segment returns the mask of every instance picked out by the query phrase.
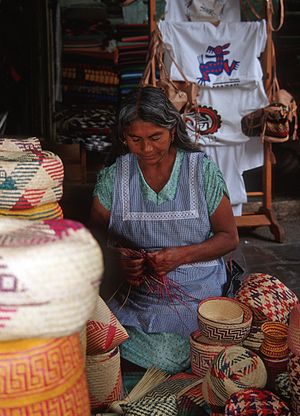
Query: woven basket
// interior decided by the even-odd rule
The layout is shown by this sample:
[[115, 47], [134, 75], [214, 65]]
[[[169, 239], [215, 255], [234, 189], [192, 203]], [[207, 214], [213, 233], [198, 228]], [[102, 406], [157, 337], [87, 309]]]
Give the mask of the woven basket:
[[19, 152], [29, 151], [32, 152], [41, 152], [42, 150], [41, 144], [39, 139], [36, 137], [27, 137], [29, 138], [24, 137], [20, 138], [6, 137], [0, 137], [0, 151]]
[[298, 299], [295, 293], [285, 286], [280, 280], [273, 276], [267, 274], [255, 273], [247, 276], [244, 280], [240, 288], [234, 297], [239, 301], [251, 307], [256, 317], [260, 321], [268, 320], [276, 322], [276, 321], [288, 324], [288, 320], [291, 309], [298, 303]]
[[249, 415], [272, 416], [293, 416], [289, 408], [280, 398], [270, 391], [257, 389], [246, 389], [246, 390], [238, 392], [232, 395], [227, 402], [225, 408], [225, 416], [245, 416]]
[[288, 356], [282, 359], [273, 359], [262, 356], [262, 359], [265, 365], [267, 371], [268, 377], [267, 384], [267, 388], [268, 388], [274, 391], [276, 378], [281, 374], [287, 372], [287, 369], [289, 358]]
[[0, 402], [0, 412], [2, 416], [25, 415], [46, 415], [65, 416], [69, 414], [76, 416], [90, 416], [90, 408], [86, 376], [84, 370], [84, 363], [80, 343], [79, 334], [74, 334], [66, 337], [45, 339], [34, 339], [0, 342], [0, 357], [1, 379]]
[[239, 324], [243, 322], [243, 318], [244, 312], [241, 306], [236, 302], [229, 298], [221, 297], [210, 297], [200, 302], [198, 309], [198, 314], [206, 320], [209, 320], [217, 323], [234, 324]]
[[288, 344], [291, 351], [296, 355], [300, 355], [300, 304], [298, 304], [294, 306], [294, 307], [291, 311], [290, 315], [288, 333]]
[[25, 152], [0, 152], [0, 170], [1, 174], [0, 181], [0, 188], [9, 190], [44, 189], [56, 187], [62, 184], [64, 177], [64, 170], [62, 160], [56, 155], [49, 151], [43, 151], [39, 153]]
[[41, 205], [33, 208], [21, 210], [10, 210], [0, 209], [0, 217], [9, 217], [18, 219], [37, 220], [61, 219], [63, 219], [63, 214], [61, 206], [56, 202], [50, 203]]
[[214, 322], [210, 320], [206, 319], [198, 313], [198, 322], [199, 328], [203, 336], [207, 338], [212, 342], [219, 344], [229, 345], [232, 344], [239, 344], [247, 337], [250, 332], [253, 314], [250, 308], [234, 299], [229, 300], [238, 305], [243, 311], [243, 323], [237, 323], [233, 324], [222, 322]]
[[227, 346], [218, 344], [207, 344], [207, 339], [202, 336], [201, 332], [198, 330], [191, 333], [190, 339], [190, 343], [191, 365], [192, 373], [202, 378], [205, 376], [206, 372], [214, 358]]
[[26, 189], [22, 190], [4, 189], [0, 189], [0, 209], [11, 210], [22, 210], [29, 209], [50, 203], [54, 203], [60, 201], [62, 197], [63, 193], [63, 184], [55, 187], [44, 189]]
[[231, 395], [247, 388], [253, 387], [256, 388], [263, 388], [267, 380], [267, 373], [263, 362], [257, 354], [249, 350], [239, 346], [232, 346], [226, 348], [215, 357], [205, 375], [202, 387], [203, 396], [209, 406], [216, 407], [223, 407]]
[[87, 354], [92, 355], [107, 352], [124, 342], [129, 337], [125, 329], [117, 319], [100, 296], [98, 296], [96, 306], [87, 324]]
[[288, 331], [288, 326], [279, 322], [264, 322], [261, 327], [264, 337], [262, 344], [260, 348], [260, 352], [266, 357], [278, 359], [285, 358], [288, 356], [289, 349], [287, 341]]
[[0, 278], [0, 301], [1, 305], [0, 316], [2, 324], [0, 328], [0, 340], [7, 340], [21, 338], [64, 336], [79, 331], [86, 322], [93, 312], [98, 295], [99, 285], [103, 269], [102, 255], [98, 244], [89, 231], [80, 223], [68, 220], [31, 221], [5, 218], [0, 218], [0, 244], [1, 248], [0, 267], [2, 271]]
[[89, 389], [90, 400], [92, 409], [95, 409], [105, 411], [111, 403], [117, 400], [121, 400], [123, 396], [123, 388], [120, 361], [120, 355], [118, 347], [109, 352], [92, 356], [86, 355], [86, 371]]
[[261, 324], [259, 324], [254, 320], [253, 320], [249, 334], [245, 340], [243, 342], [243, 346], [252, 350], [256, 352], [259, 352], [261, 344], [262, 344], [264, 336], [261, 329]]
[[275, 380], [275, 384], [274, 389], [275, 387], [275, 392], [281, 397], [288, 402], [290, 401], [291, 397], [291, 387], [289, 378], [289, 374], [286, 372], [278, 375]]

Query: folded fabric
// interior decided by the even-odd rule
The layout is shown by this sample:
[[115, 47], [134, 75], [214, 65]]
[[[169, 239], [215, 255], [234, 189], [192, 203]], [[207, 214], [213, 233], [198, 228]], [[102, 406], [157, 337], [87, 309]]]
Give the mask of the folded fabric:
[[107, 352], [118, 346], [128, 338], [128, 335], [125, 329], [110, 310], [102, 298], [99, 295], [95, 308], [91, 317], [87, 323], [87, 355], [93, 355], [98, 354], [103, 352]]

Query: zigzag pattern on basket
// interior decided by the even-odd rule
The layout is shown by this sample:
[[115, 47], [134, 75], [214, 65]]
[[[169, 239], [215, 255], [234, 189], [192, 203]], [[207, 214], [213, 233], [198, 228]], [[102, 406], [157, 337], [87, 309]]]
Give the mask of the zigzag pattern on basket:
[[99, 295], [94, 312], [87, 324], [87, 354], [91, 355], [98, 354], [102, 352], [107, 352], [119, 345], [127, 339], [128, 335], [125, 329], [110, 310], [101, 297]]
[[63, 212], [61, 207], [58, 202], [53, 202], [55, 203], [44, 204], [40, 206], [28, 209], [22, 210], [8, 210], [0, 209], [0, 217], [9, 217], [18, 219], [37, 220], [61, 219], [63, 219]]
[[246, 304], [251, 307], [258, 320], [266, 319], [272, 321], [278, 321], [283, 323], [287, 323], [291, 309], [298, 303], [298, 299], [295, 293], [283, 284], [280, 280], [273, 276], [261, 273], [254, 273], [247, 276], [244, 280], [240, 288], [237, 292], [235, 298], [241, 302]]
[[37, 137], [21, 138], [23, 139], [18, 138], [2, 137], [0, 137], [0, 151], [19, 151], [23, 152], [27, 151], [34, 152], [41, 152], [42, 150], [41, 144], [39, 139]]
[[211, 327], [209, 328], [201, 323], [201, 321], [198, 322], [200, 331], [208, 338], [211, 339], [221, 339], [219, 340], [225, 339], [227, 343], [239, 343], [241, 340], [241, 338], [245, 338], [248, 334], [249, 332], [249, 328], [238, 328], [232, 329], [228, 327], [229, 328], [223, 328]]
[[0, 189], [0, 209], [15, 210], [20, 210], [29, 209], [35, 207], [40, 206], [44, 204], [57, 202], [61, 200], [63, 193], [63, 184], [52, 188], [42, 189], [9, 190], [5, 189]]
[[39, 153], [25, 152], [0, 152], [0, 189], [16, 190], [21, 189], [42, 189], [55, 187], [62, 184], [64, 176], [64, 170], [62, 160], [56, 155], [49, 151], [43, 151]]

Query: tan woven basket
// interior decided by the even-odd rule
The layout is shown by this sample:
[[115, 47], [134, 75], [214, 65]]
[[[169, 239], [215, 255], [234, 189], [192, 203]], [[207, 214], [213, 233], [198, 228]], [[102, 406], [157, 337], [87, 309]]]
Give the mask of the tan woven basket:
[[202, 316], [204, 319], [219, 323], [238, 324], [243, 322], [243, 318], [244, 312], [242, 308], [238, 303], [233, 301], [229, 298], [221, 297], [214, 297], [203, 300], [198, 307], [198, 314]]
[[0, 245], [1, 249], [0, 266], [2, 273], [0, 279], [0, 298], [1, 308], [0, 313], [2, 325], [0, 329], [0, 340], [6, 340], [23, 338], [63, 336], [79, 331], [86, 322], [93, 312], [98, 295], [99, 285], [102, 276], [103, 266], [102, 255], [99, 245], [88, 230], [80, 223], [68, 220], [34, 221], [0, 218]]
[[35, 152], [41, 152], [42, 150], [41, 144], [39, 139], [36, 137], [9, 137], [5, 136], [7, 137], [0, 137], [0, 151], [15, 151], [22, 152], [26, 151]]
[[33, 208], [21, 210], [8, 210], [0, 209], [0, 217], [9, 217], [18, 219], [37, 220], [61, 219], [63, 219], [63, 214], [61, 206], [56, 202], [53, 203], [45, 204]]

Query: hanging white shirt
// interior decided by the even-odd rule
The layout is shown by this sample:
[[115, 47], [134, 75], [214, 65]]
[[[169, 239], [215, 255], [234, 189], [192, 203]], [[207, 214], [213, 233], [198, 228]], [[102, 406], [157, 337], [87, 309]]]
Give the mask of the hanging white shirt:
[[[266, 31], [266, 22], [264, 20], [255, 22], [238, 22], [226, 23], [222, 22], [217, 26], [207, 22], [174, 22], [160, 21], [158, 25], [163, 37], [164, 42], [177, 63], [185, 75], [190, 81], [198, 83], [206, 87], [213, 87], [246, 85], [250, 86], [261, 80], [263, 75], [259, 58], [265, 48], [267, 36]], [[171, 79], [183, 80], [175, 65], [172, 64], [170, 70]]]

